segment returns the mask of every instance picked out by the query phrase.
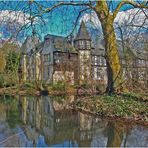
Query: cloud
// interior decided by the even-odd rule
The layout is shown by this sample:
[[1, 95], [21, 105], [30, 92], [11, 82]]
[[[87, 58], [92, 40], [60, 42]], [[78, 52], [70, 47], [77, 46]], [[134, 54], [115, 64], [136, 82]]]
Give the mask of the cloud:
[[[143, 10], [136, 8], [135, 9], [131, 9], [126, 11], [119, 12], [117, 16], [116, 17], [114, 22], [122, 26], [123, 25], [127, 25], [142, 26], [143, 24], [143, 27], [148, 27], [148, 20], [146, 16], [148, 16], [148, 10], [144, 9]], [[143, 12], [144, 10], [145, 14]]]
[[5, 10], [1, 10], [0, 13], [0, 23], [4, 23], [2, 24], [7, 23], [20, 23], [18, 24], [23, 25], [29, 22], [29, 14], [26, 14], [21, 11], [17, 11]]
[[[143, 9], [143, 11], [137, 8], [133, 8], [135, 9], [131, 9], [126, 11], [119, 12], [116, 17], [114, 21], [114, 27], [117, 28], [118, 26], [125, 27], [125, 26], [128, 27], [126, 30], [127, 32], [128, 30], [129, 27], [130, 31], [132, 28], [134, 31], [139, 29], [141, 25], [142, 26], [144, 27], [142, 28], [148, 28], [148, 19], [145, 17], [148, 16], [148, 10]], [[83, 15], [80, 21], [82, 21], [82, 19], [85, 23], [89, 24], [91, 21], [91, 25], [92, 23], [94, 28], [95, 27], [99, 29], [101, 28], [101, 24], [95, 12], [91, 12], [93, 13], [87, 13]], [[145, 14], [143, 12], [144, 10]], [[133, 27], [134, 26], [136, 27]]]
[[99, 27], [100, 29], [101, 25], [100, 21], [99, 21], [97, 16], [95, 12], [90, 12], [92, 13], [85, 13], [80, 20], [81, 23], [82, 19], [85, 23], [91, 23], [93, 26], [94, 27], [98, 28]]
[[[23, 41], [26, 36], [30, 35], [32, 31], [31, 32], [32, 27], [31, 29], [30, 24], [31, 23], [29, 19], [30, 17], [30, 15], [21, 11], [5, 10], [0, 10], [0, 33], [3, 33], [1, 34], [3, 35], [0, 34], [0, 38], [7, 39], [11, 37], [12, 38], [17, 38], [20, 42], [20, 40]], [[35, 25], [41, 24], [39, 18], [35, 18], [34, 22], [32, 23]]]

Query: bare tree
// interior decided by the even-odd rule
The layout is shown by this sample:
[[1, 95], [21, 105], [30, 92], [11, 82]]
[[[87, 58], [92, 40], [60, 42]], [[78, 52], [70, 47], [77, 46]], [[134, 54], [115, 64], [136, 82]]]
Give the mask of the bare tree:
[[117, 90], [123, 91], [122, 81], [123, 83], [122, 72], [119, 57], [117, 46], [115, 33], [113, 25], [113, 23], [116, 17], [122, 6], [128, 4], [136, 8], [143, 8], [148, 9], [147, 2], [143, 2], [139, 3], [140, 2], [135, 2], [127, 0], [128, 1], [121, 1], [114, 10], [112, 13], [110, 10], [111, 1], [109, 4], [107, 1], [99, 1], [93, 2], [95, 1], [83, 2], [59, 2], [55, 3], [51, 6], [50, 7], [41, 5], [41, 4], [34, 1], [39, 7], [41, 11], [40, 12], [39, 14], [33, 16], [33, 18], [40, 16], [41, 16], [46, 13], [48, 13], [59, 7], [67, 5], [72, 6], [78, 6], [83, 8], [81, 9], [87, 8], [93, 10], [97, 15], [99, 20], [100, 20], [104, 37], [105, 42], [106, 56], [107, 68], [108, 82], [106, 90], [106, 93], [112, 94], [113, 93]]
[[[146, 10], [144, 15], [143, 11], [144, 10], [142, 10], [138, 8], [133, 11], [131, 10], [129, 10], [125, 13], [127, 14], [126, 17], [122, 18], [122, 22], [120, 25], [117, 21], [116, 28], [116, 30], [118, 30], [121, 41], [122, 50], [123, 54], [122, 59], [122, 68], [124, 72], [124, 81], [126, 81], [125, 85], [129, 88], [131, 89], [135, 89], [135, 87], [140, 89], [142, 90], [146, 89], [143, 87], [147, 86], [147, 80], [146, 76], [147, 70], [147, 56], [146, 45], [148, 41], [147, 34], [146, 32], [143, 33], [142, 31], [146, 29], [148, 26], [148, 22], [146, 14], [148, 13]], [[139, 84], [143, 83], [142, 84], [142, 85]], [[142, 20], [140, 19], [143, 18]]]

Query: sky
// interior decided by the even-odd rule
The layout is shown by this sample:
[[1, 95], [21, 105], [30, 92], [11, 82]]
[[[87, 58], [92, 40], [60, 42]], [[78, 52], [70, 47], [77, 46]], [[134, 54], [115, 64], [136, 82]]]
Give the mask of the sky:
[[[0, 1], [0, 38], [9, 38], [10, 36], [15, 34], [15, 36], [16, 36], [19, 29], [21, 28], [22, 30], [19, 34], [17, 38], [19, 40], [23, 43], [24, 38], [32, 33], [32, 29], [31, 28], [27, 26], [24, 30], [21, 27], [29, 22], [29, 18], [30, 14], [29, 13], [31, 9], [32, 16], [39, 13], [39, 7], [35, 4], [33, 3], [30, 8], [27, 1], [20, 1], [12, 0], [10, 1]], [[61, 7], [56, 9], [50, 13], [43, 15], [42, 18], [39, 17], [35, 19], [35, 22], [33, 26], [35, 26], [35, 32], [39, 35], [42, 40], [46, 34], [52, 34], [65, 36], [69, 35], [72, 31], [75, 25], [76, 19], [80, 10], [85, 7], [81, 7], [63, 6]], [[80, 22], [83, 19], [88, 25], [88, 21], [90, 17], [96, 19], [96, 17], [94, 13], [90, 13], [90, 11], [86, 11], [81, 17], [75, 30], [74, 33], [75, 34], [79, 28]], [[50, 7], [57, 3], [56, 1], [37, 1], [37, 2], [45, 7]], [[120, 11], [123, 16], [125, 17], [127, 16], [125, 12], [130, 9], [133, 8], [129, 5], [125, 5]], [[113, 11], [117, 5], [120, 1], [113, 1], [113, 2], [110, 6], [110, 11]], [[144, 16], [140, 15], [140, 20]], [[117, 23], [119, 20], [120, 16], [118, 16]], [[100, 29], [99, 22], [98, 24], [98, 28]], [[87, 3], [87, 0], [83, 1]], [[110, 1], [108, 1], [108, 4], [110, 4]], [[95, 20], [94, 23], [96, 23], [97, 24]]]

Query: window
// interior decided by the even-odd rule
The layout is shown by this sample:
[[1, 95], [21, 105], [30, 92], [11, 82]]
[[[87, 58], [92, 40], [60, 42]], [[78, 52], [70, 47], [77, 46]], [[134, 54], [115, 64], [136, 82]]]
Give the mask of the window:
[[90, 41], [86, 41], [86, 48], [89, 49], [90, 49]]
[[101, 56], [99, 58], [99, 65], [102, 65], [103, 64]]
[[93, 56], [92, 61], [93, 59], [93, 64], [96, 65], [101, 65], [105, 66], [106, 64], [106, 59], [104, 57], [100, 56]]
[[98, 61], [97, 58], [98, 60], [97, 56], [94, 56], [94, 64], [97, 65], [98, 65]]
[[101, 80], [102, 78], [101, 74], [101, 70], [97, 67], [95, 67], [94, 70], [94, 78], [98, 80]]
[[121, 59], [121, 64], [123, 65], [127, 64], [126, 63], [125, 59]]
[[80, 45], [84, 45], [84, 41], [79, 41], [79, 43]]
[[99, 68], [97, 68], [97, 79], [100, 80], [101, 80]]
[[50, 60], [50, 54], [45, 54], [44, 57], [44, 62], [50, 62], [51, 58]]
[[144, 60], [140, 59], [138, 61], [139, 64], [144, 64]]
[[60, 59], [56, 59], [55, 62], [56, 63], [60, 63]]
[[45, 66], [44, 69], [44, 77], [45, 79], [49, 77], [50, 75], [50, 67], [49, 66]]
[[103, 56], [99, 56], [98, 59], [98, 65], [100, 65], [105, 66], [106, 64], [106, 60]]
[[98, 56], [93, 56], [92, 59], [93, 65], [98, 65]]
[[104, 62], [104, 66], [106, 66], [106, 60], [103, 56]]
[[79, 41], [80, 48], [85, 49], [85, 46], [84, 41]]

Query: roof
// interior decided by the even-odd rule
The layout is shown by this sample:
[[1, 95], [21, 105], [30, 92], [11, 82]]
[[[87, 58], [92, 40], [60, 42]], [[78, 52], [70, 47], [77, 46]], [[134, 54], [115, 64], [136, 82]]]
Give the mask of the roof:
[[47, 34], [49, 35], [46, 35], [44, 39], [45, 39], [44, 41], [44, 45], [42, 50], [42, 54], [48, 54], [50, 52], [50, 48], [54, 49], [52, 50], [55, 51], [59, 51], [68, 52], [66, 51], [70, 52], [74, 52], [74, 53], [76, 52], [75, 48], [71, 45], [67, 38], [62, 36], [53, 35]]
[[[99, 55], [104, 56], [105, 54], [105, 43], [104, 39], [100, 40], [96, 41], [98, 42], [93, 43], [94, 50], [93, 48], [92, 50], [92, 55]], [[123, 43], [119, 40], [117, 40], [117, 46], [118, 52], [120, 57], [123, 58], [124, 56], [122, 44]]]
[[105, 51], [104, 42], [103, 40], [98, 40], [97, 42], [93, 43], [92, 44], [93, 47], [91, 51], [92, 51], [92, 55], [99, 55], [104, 56], [105, 55]]
[[91, 40], [91, 39], [88, 32], [84, 22], [82, 21], [78, 32], [76, 37], [75, 40], [82, 40], [80, 39], [87, 40]]
[[22, 45], [21, 50], [22, 53], [27, 54], [31, 52], [31, 51], [35, 51], [36, 47], [38, 47], [38, 45], [40, 42], [39, 38], [36, 36], [28, 36], [25, 41]]

